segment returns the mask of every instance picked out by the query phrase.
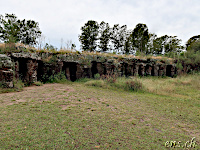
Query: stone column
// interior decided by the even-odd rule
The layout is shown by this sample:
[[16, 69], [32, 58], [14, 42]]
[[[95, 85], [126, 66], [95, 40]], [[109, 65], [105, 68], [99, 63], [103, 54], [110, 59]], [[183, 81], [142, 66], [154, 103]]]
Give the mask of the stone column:
[[14, 87], [13, 82], [13, 77], [14, 75], [12, 70], [0, 70], [0, 82], [4, 88], [13, 88]]
[[139, 66], [139, 75], [144, 76], [145, 74], [145, 64], [141, 63]]
[[154, 76], [158, 76], [159, 74], [159, 66], [160, 65], [156, 64], [154, 66]]
[[69, 67], [66, 67], [65, 69], [65, 73], [68, 80], [72, 80], [70, 78], [70, 72]]
[[27, 71], [25, 79], [28, 84], [33, 83], [37, 81], [37, 72], [38, 64], [36, 60], [33, 60], [31, 59], [27, 61]]
[[14, 69], [15, 73], [15, 77], [18, 81], [19, 77], [19, 62], [17, 61], [15, 61], [14, 65], [16, 65], [14, 67], [15, 71]]
[[97, 62], [97, 70], [100, 75], [103, 75], [104, 74], [104, 70], [103, 66], [101, 62]]
[[161, 64], [160, 66], [159, 64], [159, 76], [166, 76], [166, 65], [165, 64]]
[[146, 75], [151, 76], [152, 66], [149, 64], [147, 64], [145, 70], [146, 68], [145, 73], [146, 71]]
[[139, 64], [135, 64], [134, 69], [134, 76], [137, 76], [138, 74], [139, 68]]

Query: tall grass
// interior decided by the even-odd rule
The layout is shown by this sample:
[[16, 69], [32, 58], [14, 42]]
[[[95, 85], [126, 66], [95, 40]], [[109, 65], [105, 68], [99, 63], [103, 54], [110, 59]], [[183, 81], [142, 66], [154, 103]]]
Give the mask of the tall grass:
[[92, 79], [88, 81], [88, 79], [85, 83], [85, 85], [111, 89], [117, 90], [135, 91], [139, 91], [151, 93], [161, 95], [166, 95], [182, 97], [187, 97], [187, 91], [193, 92], [195, 95], [195, 92], [199, 93], [200, 87], [200, 73], [195, 73], [197, 74], [189, 75], [183, 75], [176, 77], [178, 78], [164, 77], [166, 78], [158, 77], [137, 77], [129, 78], [123, 77], [117, 78], [115, 82], [112, 83], [106, 80], [100, 79], [95, 79], [97, 80]]
[[200, 74], [196, 74], [192, 75], [183, 75], [179, 76], [176, 78], [169, 78], [171, 77], [164, 78], [154, 77], [142, 78], [138, 80], [144, 85], [146, 93], [147, 92], [148, 92], [161, 95], [180, 96], [186, 96], [188, 91], [195, 93], [196, 92], [200, 92], [197, 90], [200, 90]]
[[103, 79], [102, 78], [100, 79], [95, 79], [97, 80], [92, 79], [89, 81], [85, 82], [85, 85], [90, 86], [100, 87], [105, 88], [117, 90], [135, 91], [143, 91], [143, 85], [141, 81], [136, 78], [132, 79], [123, 77], [113, 79], [112, 80], [110, 76], [107, 80], [107, 78]]

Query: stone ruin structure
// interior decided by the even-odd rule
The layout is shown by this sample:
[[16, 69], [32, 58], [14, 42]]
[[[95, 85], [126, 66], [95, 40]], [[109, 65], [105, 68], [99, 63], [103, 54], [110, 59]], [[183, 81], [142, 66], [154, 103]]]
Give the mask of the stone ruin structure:
[[0, 54], [0, 85], [7, 88], [12, 88], [13, 86], [13, 76], [14, 74], [12, 68], [13, 64], [12, 63], [11, 58], [6, 55], [2, 54]]
[[117, 57], [111, 56], [107, 57], [99, 55], [86, 55], [78, 53], [72, 54], [73, 53], [65, 54], [41, 53], [11, 53], [6, 55], [2, 54], [0, 56], [0, 84], [6, 87], [13, 87], [13, 79], [15, 78], [16, 80], [21, 79], [24, 83], [29, 84], [33, 83], [37, 81], [44, 81], [49, 77], [58, 73], [63, 72], [67, 79], [73, 81], [82, 78], [94, 78], [95, 74], [105, 75], [108, 74], [114, 74], [118, 76], [154, 76], [167, 76], [172, 77], [183, 72], [189, 72], [192, 68], [185, 65], [182, 70], [176, 68], [176, 64], [165, 61], [158, 60], [154, 59], [145, 59], [127, 58]]

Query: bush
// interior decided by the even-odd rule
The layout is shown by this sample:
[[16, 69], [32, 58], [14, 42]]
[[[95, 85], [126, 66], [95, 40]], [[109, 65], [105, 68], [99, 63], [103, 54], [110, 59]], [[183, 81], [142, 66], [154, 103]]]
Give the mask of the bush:
[[181, 63], [182, 62], [178, 62], [176, 66], [178, 69], [182, 70], [183, 68], [183, 67]]
[[100, 74], [98, 73], [94, 75], [94, 79], [100, 79]]
[[69, 80], [67, 80], [65, 75], [64, 72], [59, 72], [61, 73], [55, 74], [50, 76], [46, 75], [43, 76], [43, 83], [63, 83]]
[[115, 83], [117, 78], [117, 77], [113, 72], [112, 70], [110, 73], [109, 71], [106, 75], [102, 75], [101, 78], [103, 80], [105, 80], [109, 83]]
[[33, 85], [40, 86], [44, 85], [43, 84], [42, 82], [38, 81], [36, 82], [34, 82]]
[[137, 91], [142, 90], [143, 87], [141, 82], [138, 80], [129, 80], [131, 81], [126, 81], [126, 85], [125, 89], [133, 91]]

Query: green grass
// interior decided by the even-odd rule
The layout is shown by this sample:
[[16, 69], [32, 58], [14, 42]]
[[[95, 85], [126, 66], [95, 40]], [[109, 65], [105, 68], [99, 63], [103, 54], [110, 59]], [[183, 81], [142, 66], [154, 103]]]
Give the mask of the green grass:
[[21, 92], [0, 94], [0, 149], [166, 149], [164, 144], [168, 141], [181, 141], [181, 145], [195, 137], [196, 149], [200, 149], [200, 89], [199, 85], [200, 75], [192, 75], [190, 76], [184, 76], [176, 78], [136, 78], [138, 82], [142, 83], [143, 87], [142, 91], [136, 92], [131, 92], [123, 87], [127, 80], [131, 81], [136, 79], [119, 79], [114, 83], [106, 84], [106, 81], [98, 80], [88, 80], [67, 84], [44, 84], [43, 86], [31, 87], [27, 87]]
[[3, 93], [18, 92], [23, 91], [23, 87], [25, 86], [23, 82], [20, 80], [15, 80], [14, 78], [13, 85], [14, 83], [14, 88], [3, 88], [1, 84], [0, 85], [0, 94]]

